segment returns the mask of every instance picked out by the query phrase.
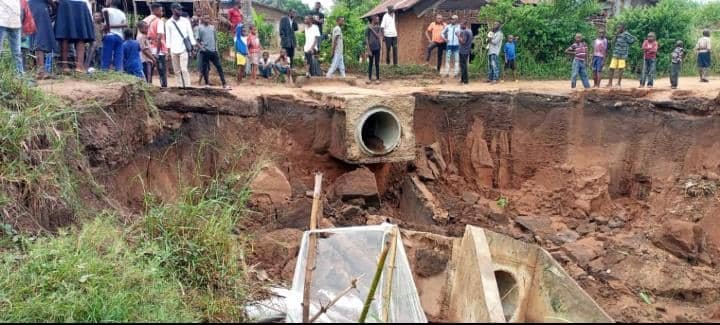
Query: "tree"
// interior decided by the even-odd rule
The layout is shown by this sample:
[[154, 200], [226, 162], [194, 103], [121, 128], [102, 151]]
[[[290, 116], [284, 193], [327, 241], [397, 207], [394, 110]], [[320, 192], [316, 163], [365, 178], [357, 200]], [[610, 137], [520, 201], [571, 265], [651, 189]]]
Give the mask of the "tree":
[[236, 1], [241, 1], [243, 17], [247, 17], [244, 19], [248, 19], [249, 17], [253, 17], [252, 14], [253, 13], [252, 6], [252, 0], [238, 0]]

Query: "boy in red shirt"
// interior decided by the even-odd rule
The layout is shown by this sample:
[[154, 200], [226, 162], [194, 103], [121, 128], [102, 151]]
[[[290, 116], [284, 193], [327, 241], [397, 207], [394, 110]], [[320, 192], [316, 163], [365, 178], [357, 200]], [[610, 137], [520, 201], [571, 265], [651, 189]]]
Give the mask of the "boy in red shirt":
[[653, 88], [653, 83], [656, 71], [656, 65], [657, 53], [659, 46], [658, 42], [656, 40], [656, 36], [654, 32], [650, 32], [647, 37], [642, 44], [642, 48], [644, 55], [643, 67], [640, 82], [640, 88], [645, 87], [646, 83], [648, 88]]
[[243, 23], [243, 13], [242, 15], [240, 0], [236, 0], [234, 4], [233, 3], [233, 7], [228, 10], [228, 19], [231, 25], [231, 31], [235, 31], [236, 30], [236, 26]]

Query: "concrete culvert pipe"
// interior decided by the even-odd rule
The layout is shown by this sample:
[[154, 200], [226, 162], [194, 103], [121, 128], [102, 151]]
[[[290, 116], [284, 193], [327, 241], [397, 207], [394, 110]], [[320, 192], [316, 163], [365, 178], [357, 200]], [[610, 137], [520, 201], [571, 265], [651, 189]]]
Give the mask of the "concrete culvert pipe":
[[401, 136], [401, 127], [400, 120], [389, 108], [377, 107], [371, 109], [361, 116], [357, 126], [358, 142], [363, 151], [372, 155], [385, 155], [390, 153], [399, 145]]

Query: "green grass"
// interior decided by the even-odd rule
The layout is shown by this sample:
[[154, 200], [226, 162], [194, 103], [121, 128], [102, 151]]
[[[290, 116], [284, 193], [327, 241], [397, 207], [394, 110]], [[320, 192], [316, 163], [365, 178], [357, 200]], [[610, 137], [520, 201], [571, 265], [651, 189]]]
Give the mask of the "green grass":
[[18, 249], [4, 255], [0, 263], [0, 303], [0, 322], [119, 322], [142, 321], [190, 321], [198, 319], [198, 314], [187, 308], [182, 300], [180, 285], [164, 271], [161, 259], [129, 246], [123, 231], [112, 221], [110, 216], [105, 216], [85, 225], [79, 232], [63, 232], [53, 237], [40, 238], [36, 240], [22, 239], [28, 243], [25, 250]]

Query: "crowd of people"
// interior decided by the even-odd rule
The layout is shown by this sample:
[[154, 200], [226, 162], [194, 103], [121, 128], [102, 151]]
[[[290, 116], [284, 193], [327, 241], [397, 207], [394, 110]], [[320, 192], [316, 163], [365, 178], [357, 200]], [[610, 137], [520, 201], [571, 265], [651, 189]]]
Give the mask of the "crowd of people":
[[[229, 88], [218, 49], [218, 30], [209, 17], [190, 17], [178, 2], [171, 5], [172, 16], [166, 19], [163, 6], [155, 2], [150, 5], [151, 14], [137, 23], [135, 29], [130, 29], [127, 17], [121, 8], [123, 0], [105, 0], [104, 8], [93, 15], [89, 0], [0, 0], [0, 45], [7, 35], [18, 74], [24, 72], [22, 49], [33, 50], [38, 79], [51, 78], [52, 57], [57, 53], [61, 54], [59, 64], [64, 72], [92, 72], [96, 66], [103, 70], [123, 71], [152, 83], [156, 71], [162, 87], [167, 87], [167, 62], [169, 58], [179, 88], [192, 85], [188, 64], [190, 58], [197, 58], [200, 74], [199, 82], [209, 86], [210, 64], [217, 70], [223, 88]], [[280, 50], [273, 61], [269, 52], [263, 50], [257, 28], [253, 23], [245, 23], [240, 2], [236, 1], [226, 14], [233, 36], [237, 82], [241, 84], [246, 75], [254, 85], [258, 77], [286, 79], [292, 84], [296, 49], [299, 45], [295, 35], [298, 30], [297, 14], [293, 9], [279, 21]], [[564, 52], [572, 56], [571, 88], [575, 89], [578, 77], [585, 88], [590, 88], [588, 69], [592, 72], [594, 87], [600, 87], [602, 71], [609, 57], [609, 87], [620, 87], [631, 47], [638, 39], [619, 25], [611, 45], [603, 30], [589, 47], [582, 34], [576, 34], [574, 41]], [[346, 76], [343, 32], [345, 17], [338, 17], [327, 35], [323, 27], [326, 23], [321, 4], [317, 2], [311, 12], [303, 20], [305, 25], [303, 50], [305, 76], [333, 78], [337, 72], [342, 77]], [[425, 32], [428, 44], [424, 58], [428, 65], [433, 51], [437, 52], [437, 72], [446, 78], [459, 78], [461, 83], [468, 84], [468, 65], [475, 38], [467, 20], [461, 22], [454, 14], [447, 23], [442, 15], [437, 15]], [[398, 34], [395, 9], [389, 5], [385, 13], [369, 17], [364, 39], [368, 69], [368, 83], [380, 83], [380, 55], [384, 44], [386, 65], [398, 65]], [[505, 82], [509, 75], [517, 83], [517, 36], [509, 35], [506, 40], [500, 23], [495, 23], [486, 35], [488, 71], [487, 83]], [[654, 32], [649, 32], [641, 46], [643, 54], [640, 87], [653, 87], [656, 73], [656, 63], [660, 46]], [[711, 62], [711, 43], [709, 30], [704, 30], [695, 47], [701, 82], [708, 82], [708, 72]], [[678, 40], [669, 56], [671, 60], [671, 87], [677, 88], [681, 65], [686, 55], [682, 41]], [[323, 74], [319, 60], [321, 44], [327, 40], [331, 45], [329, 69]]]

